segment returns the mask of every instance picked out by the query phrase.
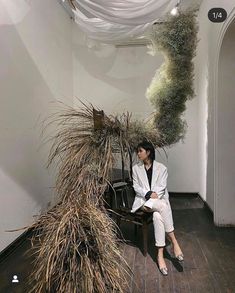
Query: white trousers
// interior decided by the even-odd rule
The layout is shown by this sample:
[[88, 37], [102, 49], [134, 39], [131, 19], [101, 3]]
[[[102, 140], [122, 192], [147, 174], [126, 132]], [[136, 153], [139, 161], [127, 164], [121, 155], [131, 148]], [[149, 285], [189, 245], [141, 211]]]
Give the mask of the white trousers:
[[[168, 233], [174, 231], [173, 221], [171, 208], [169, 200], [164, 198], [160, 199], [152, 199], [150, 198], [142, 207], [142, 209], [149, 212], [153, 212], [153, 221], [154, 229], [155, 241], [155, 245], [159, 247], [165, 246], [165, 235], [166, 231]], [[148, 207], [149, 206], [151, 206], [151, 209]], [[146, 206], [149, 208], [144, 207]]]

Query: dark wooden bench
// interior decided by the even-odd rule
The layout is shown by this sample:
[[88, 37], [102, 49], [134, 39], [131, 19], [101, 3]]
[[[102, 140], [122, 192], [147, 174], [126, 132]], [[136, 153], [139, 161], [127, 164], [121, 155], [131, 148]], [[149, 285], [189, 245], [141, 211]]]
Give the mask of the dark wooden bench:
[[152, 213], [146, 212], [139, 210], [134, 213], [130, 213], [135, 196], [135, 192], [132, 186], [132, 182], [121, 182], [123, 181], [114, 183], [108, 194], [109, 198], [109, 203], [110, 207], [107, 208], [111, 215], [115, 217], [117, 225], [120, 227], [122, 221], [129, 222], [134, 224], [135, 230], [135, 236], [137, 232], [137, 227], [141, 227], [143, 236], [143, 253], [145, 257], [147, 255], [148, 241], [148, 226], [152, 221]]

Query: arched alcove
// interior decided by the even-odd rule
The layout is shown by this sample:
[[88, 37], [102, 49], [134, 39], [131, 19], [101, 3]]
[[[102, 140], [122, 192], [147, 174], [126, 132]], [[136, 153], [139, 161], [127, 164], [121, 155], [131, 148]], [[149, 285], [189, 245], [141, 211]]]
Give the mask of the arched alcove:
[[234, 127], [235, 123], [235, 93], [234, 89], [235, 79], [235, 19], [233, 18], [226, 30], [223, 37], [220, 49], [218, 64], [218, 82], [216, 115], [217, 117], [216, 138], [216, 157], [217, 165], [216, 163], [217, 185], [217, 205], [216, 213], [217, 223], [220, 225], [224, 225], [235, 224], [235, 215], [234, 211], [235, 201], [235, 168], [234, 170], [235, 162], [234, 148], [235, 144], [235, 131]]

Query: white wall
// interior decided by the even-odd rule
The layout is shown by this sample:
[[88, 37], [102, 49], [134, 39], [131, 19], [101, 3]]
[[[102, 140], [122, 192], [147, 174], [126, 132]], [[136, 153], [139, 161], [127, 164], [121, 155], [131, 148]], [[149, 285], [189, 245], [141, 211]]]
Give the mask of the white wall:
[[[200, 122], [199, 124], [199, 191], [204, 200], [206, 200], [208, 204], [214, 213], [214, 220], [217, 225], [226, 224], [223, 220], [223, 224], [219, 217], [221, 207], [222, 208], [220, 200], [224, 200], [224, 196], [218, 193], [218, 151], [217, 149], [219, 145], [217, 138], [218, 132], [217, 125], [218, 121], [217, 117], [219, 109], [217, 103], [218, 90], [220, 91], [220, 95], [224, 95], [221, 88], [221, 84], [218, 84], [218, 78], [217, 74], [218, 70], [218, 61], [220, 46], [223, 36], [223, 34], [227, 27], [227, 23], [231, 20], [232, 15], [234, 15], [235, 1], [233, 0], [227, 0], [223, 1], [217, 0], [213, 1], [213, 3], [209, 0], [203, 0], [199, 13], [200, 30], [199, 34], [200, 40], [196, 60], [196, 80], [199, 108], [198, 118]], [[221, 23], [214, 23], [208, 20], [207, 12], [214, 7], [221, 7], [226, 10], [228, 16], [225, 22]], [[231, 219], [233, 214], [223, 208], [222, 214], [227, 217]], [[234, 47], [230, 49], [234, 51]], [[223, 143], [219, 146], [223, 147]], [[227, 220], [227, 224], [231, 223]]]
[[[106, 113], [120, 113], [127, 110], [131, 112], [137, 117], [146, 117], [154, 110], [148, 101], [145, 97], [145, 92], [151, 81], [155, 72], [160, 66], [164, 60], [161, 52], [156, 56], [147, 55], [147, 47], [128, 47], [116, 48], [109, 46], [100, 46], [89, 49], [86, 43], [86, 39], [83, 33], [79, 31], [78, 27], [75, 23], [73, 26], [73, 46], [74, 54], [73, 58], [74, 66], [74, 95], [79, 98], [85, 99], [89, 101], [94, 105], [104, 109]], [[197, 125], [197, 110], [198, 104], [197, 99], [187, 102], [187, 109], [185, 115], [188, 125], [188, 130], [184, 143], [179, 143], [167, 151], [169, 157], [167, 162], [162, 152], [162, 158], [158, 155], [158, 160], [166, 164], [169, 169], [169, 190], [175, 192], [198, 192], [198, 149], [197, 142], [198, 138]], [[75, 104], [77, 103], [75, 98]]]
[[58, 99], [72, 105], [72, 66], [71, 21], [61, 5], [55, 0], [45, 1], [37, 0], [31, 1], [15, 0], [0, 0], [0, 41], [1, 45], [0, 56], [0, 86], [1, 90], [0, 125], [0, 216], [0, 252], [24, 231], [8, 233], [4, 230], [16, 229], [33, 223], [33, 216], [47, 209], [47, 204], [52, 198], [52, 187], [54, 183], [53, 172], [48, 172], [45, 167], [49, 146], [38, 148], [42, 144], [41, 131], [41, 121], [52, 112], [55, 106], [52, 102]]
[[164, 58], [160, 56], [153, 61], [152, 57], [146, 53], [146, 47], [115, 48], [114, 46], [106, 45], [96, 45], [99, 47], [88, 48], [84, 34], [79, 30], [77, 25], [73, 24], [73, 51], [74, 73], [74, 95], [79, 98], [87, 100], [93, 104], [105, 110], [106, 113], [118, 113], [129, 110], [132, 110], [137, 117], [144, 117], [147, 113], [151, 113], [152, 110], [146, 98], [144, 97], [146, 89], [150, 81], [156, 66], [159, 67]]
[[219, 207], [217, 216], [220, 225], [227, 224], [225, 225], [231, 224], [235, 225], [235, 214], [234, 210], [235, 202], [235, 168], [234, 170], [235, 162], [234, 150], [235, 142], [235, 133], [234, 129], [235, 121], [235, 96], [234, 92], [235, 76], [235, 18], [229, 26], [225, 34], [220, 53], [219, 64], [218, 87], [218, 195], [219, 193], [218, 202]]
[[204, 0], [199, 11], [197, 20], [199, 24], [198, 40], [199, 40], [197, 47], [196, 55], [195, 60], [195, 89], [197, 97], [198, 103], [198, 115], [197, 119], [198, 135], [198, 140], [197, 144], [198, 148], [198, 174], [199, 180], [198, 191], [204, 200], [206, 200], [206, 191], [207, 169], [207, 154], [206, 150], [207, 146], [207, 120], [208, 110], [207, 99], [208, 77], [208, 26], [209, 21], [206, 14], [209, 8], [207, 5], [206, 8]]

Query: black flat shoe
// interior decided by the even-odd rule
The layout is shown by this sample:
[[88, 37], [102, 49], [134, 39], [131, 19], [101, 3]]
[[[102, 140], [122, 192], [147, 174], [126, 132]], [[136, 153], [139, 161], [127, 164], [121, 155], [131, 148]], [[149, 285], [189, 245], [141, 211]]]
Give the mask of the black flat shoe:
[[167, 276], [168, 274], [168, 269], [165, 267], [160, 269], [159, 267], [159, 269], [161, 273], [163, 276]]
[[174, 257], [180, 262], [182, 262], [184, 259], [184, 257], [182, 253]]
[[160, 268], [159, 265], [158, 260], [157, 258], [157, 263], [159, 270], [163, 276], [167, 276], [168, 275], [168, 271], [167, 267]]

